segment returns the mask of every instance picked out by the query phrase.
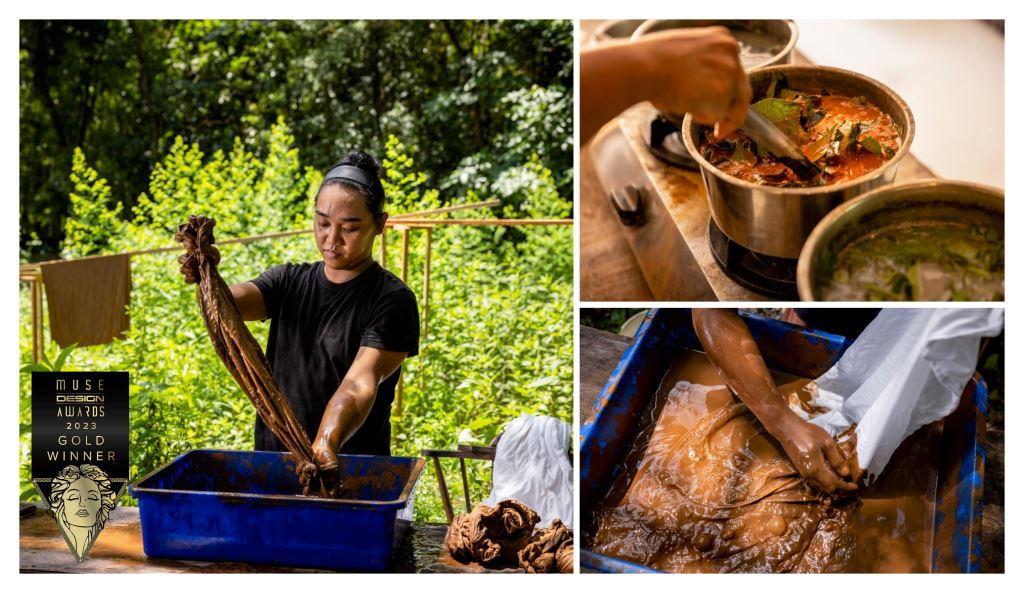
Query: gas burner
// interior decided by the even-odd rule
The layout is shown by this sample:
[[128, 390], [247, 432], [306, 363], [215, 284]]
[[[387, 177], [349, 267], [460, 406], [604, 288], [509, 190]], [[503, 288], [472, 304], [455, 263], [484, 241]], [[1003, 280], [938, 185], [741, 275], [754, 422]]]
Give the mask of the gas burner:
[[650, 122], [648, 133], [643, 135], [651, 152], [660, 159], [670, 165], [694, 171], [699, 171], [701, 167], [691, 158], [682, 138], [680, 124], [671, 120], [662, 114], [655, 112]]
[[708, 239], [714, 259], [727, 276], [745, 288], [777, 300], [798, 300], [796, 277], [797, 260], [763, 255], [750, 250], [729, 239], [710, 218], [708, 228]]

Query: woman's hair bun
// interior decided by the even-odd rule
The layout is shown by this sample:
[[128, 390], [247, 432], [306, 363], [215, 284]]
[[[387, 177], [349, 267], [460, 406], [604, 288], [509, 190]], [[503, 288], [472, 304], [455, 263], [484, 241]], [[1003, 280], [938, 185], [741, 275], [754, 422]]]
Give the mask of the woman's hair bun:
[[332, 166], [332, 168], [342, 165], [346, 165], [355, 166], [379, 178], [381, 168], [381, 164], [372, 156], [362, 151], [356, 150], [348, 153]]

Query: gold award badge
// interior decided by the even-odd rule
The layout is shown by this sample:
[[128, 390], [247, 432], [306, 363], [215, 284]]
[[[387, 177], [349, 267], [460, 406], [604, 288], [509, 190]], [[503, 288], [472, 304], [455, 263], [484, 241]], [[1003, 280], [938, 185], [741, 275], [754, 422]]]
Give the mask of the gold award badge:
[[32, 475], [37, 491], [52, 511], [59, 531], [79, 562], [85, 560], [114, 509], [128, 481], [128, 373], [101, 372], [34, 372], [32, 378]]

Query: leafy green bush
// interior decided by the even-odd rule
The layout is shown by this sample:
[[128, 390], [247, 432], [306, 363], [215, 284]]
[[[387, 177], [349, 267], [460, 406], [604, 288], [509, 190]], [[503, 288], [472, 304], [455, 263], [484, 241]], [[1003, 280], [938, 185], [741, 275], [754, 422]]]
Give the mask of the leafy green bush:
[[[527, 228], [511, 238], [501, 228], [439, 227], [430, 232], [430, 305], [423, 303], [426, 230], [410, 230], [408, 285], [419, 297], [426, 328], [420, 355], [405, 363], [402, 408], [393, 412], [393, 455], [419, 455], [421, 448], [453, 448], [464, 428], [489, 442], [506, 422], [525, 412], [544, 413], [571, 423], [572, 405], [572, 226]], [[64, 365], [67, 370], [129, 370], [131, 374], [131, 479], [135, 479], [193, 448], [252, 449], [254, 409], [219, 361], [206, 334], [192, 288], [181, 281], [175, 252], [135, 256], [132, 261], [131, 330], [123, 340], [74, 350]], [[218, 240], [308, 226], [320, 173], [302, 167], [288, 127], [279, 119], [260, 159], [239, 140], [228, 154], [218, 151], [207, 158], [199, 146], [178, 139], [152, 173], [148, 191], [136, 199], [129, 224], [104, 216], [122, 206], [111, 199], [109, 189], [81, 152], [75, 155], [73, 212], [63, 249], [69, 256], [171, 246], [175, 229], [190, 213], [216, 218]], [[228, 283], [249, 280], [274, 263], [316, 260], [319, 256], [310, 235], [221, 246], [221, 274]], [[400, 142], [393, 137], [387, 141], [385, 185], [393, 214], [441, 206], [438, 192], [428, 187]], [[550, 172], [535, 158], [524, 166], [519, 181], [509, 183], [510, 214], [565, 215], [568, 209]], [[26, 372], [20, 381], [22, 500], [35, 496], [29, 482], [30, 378]], [[417, 490], [416, 519], [437, 521], [445, 519], [432, 470], [428, 466]], [[20, 351], [23, 365], [31, 362], [29, 292], [22, 287]], [[468, 463], [474, 501], [479, 501], [489, 490], [490, 472], [482, 462]], [[387, 266], [399, 274], [402, 265], [400, 233], [388, 231]], [[249, 329], [265, 345], [269, 323], [253, 323]], [[465, 216], [496, 216], [492, 211], [473, 211]], [[455, 465], [445, 467], [450, 480], [459, 475]], [[51, 361], [58, 355], [51, 344]], [[470, 192], [465, 200], [480, 199]]]

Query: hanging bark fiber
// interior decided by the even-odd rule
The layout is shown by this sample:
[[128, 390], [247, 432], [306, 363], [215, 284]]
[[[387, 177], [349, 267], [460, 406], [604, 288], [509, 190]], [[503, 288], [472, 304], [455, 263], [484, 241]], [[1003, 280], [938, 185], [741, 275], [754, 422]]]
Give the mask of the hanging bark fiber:
[[253, 403], [260, 417], [277, 438], [287, 447], [296, 462], [296, 471], [303, 485], [303, 494], [332, 498], [337, 497], [339, 490], [338, 466], [320, 466], [316, 461], [310, 442], [273, 377], [267, 360], [259, 345], [247, 328], [235, 304], [229, 288], [220, 275], [217, 268], [221, 258], [213, 236], [214, 220], [203, 216], [190, 216], [188, 222], [179, 226], [175, 239], [186, 248], [186, 253], [178, 258], [186, 283], [197, 283], [197, 294], [203, 318], [217, 353], [235, 380]]

